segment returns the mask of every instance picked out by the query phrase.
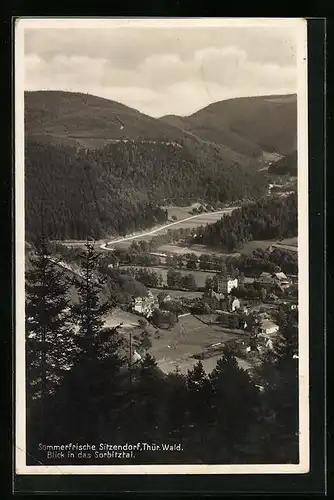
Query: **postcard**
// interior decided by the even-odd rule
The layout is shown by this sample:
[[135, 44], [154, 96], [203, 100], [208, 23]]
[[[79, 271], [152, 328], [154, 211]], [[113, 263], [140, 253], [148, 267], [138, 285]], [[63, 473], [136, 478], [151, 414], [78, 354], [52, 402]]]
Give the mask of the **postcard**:
[[306, 19], [266, 18], [147, 18], [19, 18], [15, 24], [15, 466], [15, 474], [301, 474], [309, 472], [308, 203], [307, 69], [307, 24]]

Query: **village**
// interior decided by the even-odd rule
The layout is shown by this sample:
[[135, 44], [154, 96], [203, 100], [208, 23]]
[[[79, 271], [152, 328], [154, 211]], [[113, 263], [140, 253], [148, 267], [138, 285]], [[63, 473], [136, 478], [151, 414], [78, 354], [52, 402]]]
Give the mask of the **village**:
[[[185, 373], [194, 366], [197, 360], [202, 360], [204, 369], [209, 373], [214, 367], [221, 354], [224, 347], [229, 346], [233, 351], [240, 366], [251, 371], [266, 351], [272, 349], [280, 334], [279, 317], [280, 311], [295, 312], [297, 329], [298, 299], [298, 279], [296, 275], [287, 275], [282, 272], [263, 272], [256, 276], [246, 276], [236, 270], [230, 273], [225, 270], [204, 273], [199, 270], [185, 271], [184, 278], [192, 282], [189, 288], [181, 282], [170, 288], [172, 274], [177, 275], [178, 271], [171, 269], [167, 270], [165, 264], [169, 256], [162, 253], [154, 253], [159, 260], [161, 266], [153, 269], [162, 271], [156, 287], [147, 287], [147, 293], [142, 296], [134, 296], [130, 304], [115, 316], [120, 318], [121, 330], [132, 343], [133, 363], [138, 362], [147, 351], [154, 356], [161, 370], [167, 373], [174, 371]], [[142, 273], [150, 273], [150, 268], [146, 267]], [[121, 268], [118, 264], [108, 265]]]
[[[117, 306], [105, 316], [105, 327], [118, 327], [127, 345], [127, 355], [132, 363], [138, 363], [148, 352], [155, 358], [160, 369], [167, 374], [175, 371], [186, 374], [200, 359], [207, 374], [213, 370], [225, 347], [231, 348], [239, 365], [250, 372], [260, 363], [266, 352], [271, 351], [280, 339], [281, 330], [280, 315], [286, 314], [293, 318], [296, 331], [298, 323], [298, 265], [297, 238], [248, 242], [241, 252], [228, 253], [203, 245], [190, 243], [189, 228], [196, 234], [199, 222], [188, 217], [175, 221], [174, 212], [169, 208], [170, 224], [181, 225], [181, 229], [171, 231], [168, 225], [162, 234], [156, 236], [156, 230], [116, 240], [110, 245], [96, 242], [99, 255], [99, 274], [111, 282], [105, 298], [115, 296]], [[61, 256], [60, 265], [80, 277], [81, 271], [77, 260], [81, 248], [66, 242], [55, 242], [54, 251]], [[202, 217], [212, 217], [210, 211]], [[187, 214], [192, 213], [194, 207], [190, 207]]]

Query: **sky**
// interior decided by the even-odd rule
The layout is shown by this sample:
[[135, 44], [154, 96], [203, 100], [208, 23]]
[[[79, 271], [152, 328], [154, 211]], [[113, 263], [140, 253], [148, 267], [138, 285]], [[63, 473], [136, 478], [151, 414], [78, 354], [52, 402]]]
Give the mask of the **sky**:
[[43, 25], [43, 20], [36, 24], [26, 25], [24, 32], [24, 90], [63, 90], [88, 93], [120, 102], [156, 118], [168, 114], [189, 115], [213, 102], [235, 97], [294, 93], [297, 89], [297, 31], [293, 25], [287, 26], [284, 22], [273, 25], [245, 26], [236, 25], [212, 26], [171, 25], [173, 21], [146, 25], [139, 21], [126, 26], [111, 22], [98, 27], [76, 24]]

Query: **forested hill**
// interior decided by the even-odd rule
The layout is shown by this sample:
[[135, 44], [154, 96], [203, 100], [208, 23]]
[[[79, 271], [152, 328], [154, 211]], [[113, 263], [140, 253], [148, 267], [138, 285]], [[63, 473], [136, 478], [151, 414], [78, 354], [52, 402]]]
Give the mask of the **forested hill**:
[[252, 240], [268, 240], [296, 236], [298, 228], [298, 213], [297, 194], [294, 193], [284, 198], [267, 198], [246, 206], [234, 211], [230, 217], [226, 217], [221, 219], [215, 223], [200, 228], [196, 230], [196, 235], [194, 242], [222, 248], [232, 251], [242, 247], [245, 242]]
[[87, 150], [65, 145], [54, 145], [28, 139], [26, 143], [26, 162], [25, 166], [26, 186], [26, 230], [28, 239], [40, 233], [43, 219], [44, 230], [52, 238], [84, 238], [88, 235], [98, 238], [112, 234], [125, 234], [166, 221], [167, 213], [159, 207], [166, 203], [186, 204], [202, 199], [209, 202], [235, 200], [247, 197], [252, 198], [259, 196], [265, 188], [265, 181], [260, 174], [252, 173], [239, 165], [224, 165], [218, 150], [201, 148], [194, 154], [185, 146], [181, 147], [163, 142], [145, 142], [140, 141], [111, 143], [97, 150]]
[[146, 115], [134, 109], [117, 102], [86, 94], [56, 91], [25, 92], [25, 130], [26, 138], [45, 144], [72, 146], [79, 148], [94, 149], [103, 148], [107, 145], [119, 142], [141, 142], [146, 145], [152, 143], [172, 145], [176, 148], [186, 147], [194, 155], [201, 154], [216, 155], [217, 161], [225, 166], [236, 164], [250, 168], [256, 169], [257, 163], [253, 155], [249, 154], [248, 150], [240, 151], [235, 149], [233, 144], [206, 140], [192, 133]]
[[34, 92], [25, 92], [25, 124], [26, 136], [42, 138], [58, 141], [58, 143], [75, 144], [90, 147], [103, 146], [109, 141], [119, 139], [135, 139], [142, 138], [175, 141], [180, 135], [179, 130], [167, 124], [161, 122], [134, 109], [117, 102], [87, 94], [61, 91], [36, 91]]
[[164, 222], [168, 214], [159, 207], [167, 203], [186, 204], [196, 201], [212, 203], [260, 197], [264, 192], [266, 182], [262, 173], [257, 172], [263, 149], [282, 150], [288, 139], [294, 141], [294, 122], [295, 96], [237, 99], [213, 104], [186, 119], [180, 118], [173, 124], [146, 115], [119, 103], [85, 94], [56, 91], [42, 91], [25, 93], [26, 175], [27, 238], [32, 237], [41, 231], [42, 217], [45, 231], [53, 238], [84, 238], [89, 234], [97, 238], [112, 234], [123, 234]]
[[96, 149], [116, 141], [148, 141], [176, 143], [180, 146], [184, 145], [193, 152], [201, 148], [212, 149], [219, 152], [220, 161], [227, 165], [237, 163], [243, 166], [257, 165], [264, 152], [276, 152], [284, 155], [296, 147], [297, 119], [296, 95], [240, 98], [214, 103], [188, 117], [168, 116], [159, 119], [153, 118], [118, 102], [86, 94], [61, 91], [37, 91], [25, 93], [25, 136], [40, 142]]
[[297, 97], [295, 93], [290, 95], [248, 97], [231, 99], [214, 103], [187, 117], [182, 117], [173, 115], [163, 116], [160, 120], [181, 130], [186, 130], [203, 139], [220, 144], [228, 145], [231, 149], [250, 156], [258, 157], [262, 151], [275, 152], [285, 155], [295, 149], [297, 144]]

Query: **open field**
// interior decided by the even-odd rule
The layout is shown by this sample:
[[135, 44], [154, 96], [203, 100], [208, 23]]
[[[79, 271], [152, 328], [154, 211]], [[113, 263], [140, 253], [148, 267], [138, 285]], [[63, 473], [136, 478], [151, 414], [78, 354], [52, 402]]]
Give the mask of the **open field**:
[[[194, 214], [191, 214], [192, 209], [197, 208], [202, 205], [199, 203], [195, 203], [191, 205], [183, 207], [177, 206], [163, 206], [162, 208], [168, 210], [168, 218], [170, 219], [174, 216], [179, 220], [185, 219]], [[204, 222], [206, 219], [211, 222], [213, 218], [209, 216], [211, 215], [214, 217], [217, 212], [222, 212], [222, 215], [231, 211], [237, 207], [226, 207], [224, 208], [218, 209], [211, 212], [205, 212], [195, 217], [201, 218]]]
[[[195, 279], [196, 284], [198, 288], [204, 287], [205, 285], [206, 278], [215, 276], [216, 273], [213, 270], [212, 272], [208, 271], [202, 271], [180, 270], [176, 270], [183, 276], [190, 275], [188, 274], [193, 274]], [[167, 277], [168, 269], [164, 268], [156, 267], [149, 267], [149, 268], [138, 266], [131, 266], [132, 269], [146, 269], [151, 270], [162, 276], [163, 281], [167, 286]], [[126, 266], [121, 268], [126, 269]]]
[[183, 207], [177, 206], [173, 206], [167, 205], [162, 207], [163, 209], [167, 209], [168, 211], [168, 218], [171, 219], [174, 215], [179, 221], [179, 219], [183, 219], [189, 216], [192, 209], [194, 208], [198, 208], [200, 205], [200, 203], [195, 203], [191, 205]]
[[228, 256], [230, 254], [220, 250], [219, 248], [215, 248], [199, 244], [195, 244], [190, 246], [183, 246], [176, 244], [166, 244], [159, 247], [157, 251], [167, 253], [173, 253], [181, 255], [187, 253], [193, 253], [198, 256], [202, 254], [211, 254], [224, 255]]
[[296, 252], [298, 251], [298, 248], [295, 246], [290, 245], [286, 245], [279, 243], [275, 243], [273, 246], [278, 249], [287, 250], [287, 251]]
[[287, 238], [281, 241], [280, 244], [285, 245], [293, 246], [297, 247], [298, 245], [298, 237], [293, 237], [291, 238]]
[[[192, 369], [198, 360], [188, 357], [190, 358], [177, 360], [161, 361], [158, 363], [159, 367], [162, 371], [166, 373], [178, 371], [180, 373], [186, 375], [190, 369]], [[207, 374], [211, 373], [215, 367], [218, 360], [221, 356], [217, 355], [203, 360], [201, 360], [204, 369]], [[238, 363], [240, 367], [246, 370], [250, 370], [252, 368], [252, 364], [241, 358], [236, 358]]]
[[202, 296], [202, 292], [193, 291], [182, 291], [169, 289], [149, 288], [149, 289], [153, 294], [154, 295], [158, 295], [158, 293], [163, 292], [161, 291], [165, 292], [174, 298], [181, 297], [192, 299], [199, 298]]
[[[87, 240], [70, 240], [67, 239], [63, 240], [56, 240], [53, 242], [58, 243], [71, 248], [85, 248], [85, 244], [87, 243]], [[100, 246], [104, 243], [104, 240], [96, 240], [94, 243], [95, 249], [98, 250]]]
[[134, 328], [138, 326], [139, 316], [130, 312], [125, 311], [117, 307], [111, 314], [106, 315], [105, 320], [105, 327], [114, 327], [122, 324], [121, 328]]
[[122, 245], [122, 247], [127, 246], [123, 244], [136, 240], [144, 240], [148, 241], [156, 235], [159, 234], [165, 234], [169, 229], [191, 228], [197, 228], [197, 227], [215, 222], [223, 217], [232, 213], [232, 211], [240, 207], [229, 207], [215, 212], [211, 212], [195, 215], [189, 215], [185, 218], [178, 221], [170, 222], [166, 224], [132, 234], [119, 238], [114, 238], [113, 240], [103, 244], [100, 247], [105, 250], [111, 249], [114, 247]]
[[[226, 342], [243, 336], [243, 332], [236, 330], [229, 330], [218, 325], [212, 325], [206, 324], [190, 314], [179, 317], [179, 321], [171, 330], [159, 329], [148, 323], [145, 328], [151, 335], [152, 346], [149, 352], [156, 360], [160, 369], [166, 373], [178, 370], [182, 373], [186, 374], [198, 361], [190, 356], [192, 356], [213, 344]], [[120, 329], [128, 340], [127, 333], [131, 332], [133, 336], [139, 334], [143, 331], [138, 324], [139, 316], [117, 308], [113, 313], [106, 316], [105, 326], [113, 327], [123, 323]], [[207, 373], [211, 372], [215, 366], [217, 361], [220, 357], [219, 354], [201, 361]], [[238, 358], [238, 362], [242, 368], [247, 369], [251, 368], [251, 364], [244, 360]], [[247, 333], [244, 338], [247, 339]]]
[[276, 242], [274, 245], [276, 248], [280, 248], [292, 251], [298, 251], [298, 237], [294, 237], [292, 238], [288, 238], [281, 241]]
[[183, 246], [178, 243], [161, 245], [157, 250], [159, 252], [180, 254], [181, 255], [185, 253], [193, 253], [199, 256], [202, 254], [215, 254], [223, 256], [230, 256], [228, 255], [238, 256], [242, 253], [249, 255], [255, 250], [259, 248], [265, 250], [271, 246], [293, 251], [297, 251], [298, 241], [298, 237], [290, 238], [280, 241], [274, 240], [254, 240], [247, 242], [238, 252], [228, 253], [218, 248], [206, 246], [206, 245], [195, 244], [190, 246]]
[[[245, 253], [243, 254], [249, 255], [255, 250], [259, 248], [263, 250], [265, 250], [276, 243], [276, 240], [254, 240], [246, 243], [240, 251], [240, 253]], [[232, 255], [236, 255], [238, 254], [234, 254]]]
[[[193, 316], [190, 315], [179, 318], [179, 322], [170, 330], [159, 330], [158, 334], [152, 336], [152, 347], [149, 352], [155, 357], [160, 368], [165, 372], [170, 372], [179, 369], [181, 373], [185, 373], [195, 365], [197, 360], [191, 357], [192, 355], [200, 352], [206, 347], [219, 342], [225, 342], [236, 338], [240, 338], [240, 335], [235, 334], [217, 325], [206, 325]], [[213, 357], [203, 360], [203, 366], [208, 373], [214, 368], [217, 359], [221, 356], [217, 355]], [[244, 360], [240, 360], [245, 368], [247, 364]]]

